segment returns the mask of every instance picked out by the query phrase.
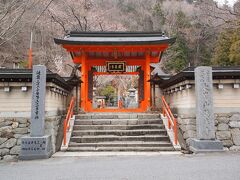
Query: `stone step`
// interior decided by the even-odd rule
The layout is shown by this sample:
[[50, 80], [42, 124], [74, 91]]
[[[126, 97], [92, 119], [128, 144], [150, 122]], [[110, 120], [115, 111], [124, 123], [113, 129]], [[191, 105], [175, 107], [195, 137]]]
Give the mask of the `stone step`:
[[160, 114], [138, 114], [138, 119], [160, 119], [161, 118]]
[[139, 119], [141, 120], [135, 119], [76, 119], [74, 123], [76, 125], [133, 125], [150, 124], [163, 124], [163, 121], [159, 119]]
[[142, 129], [138, 130], [74, 130], [72, 134], [72, 136], [84, 136], [91, 135], [89, 136], [104, 135], [110, 135], [125, 136], [127, 135], [130, 136], [149, 135], [167, 135], [167, 134], [166, 130], [162, 129], [150, 129], [144, 130], [146, 129]]
[[100, 136], [75, 136], [71, 137], [71, 138], [70, 142], [87, 143], [101, 142], [112, 141], [169, 141], [169, 140], [168, 136], [164, 135], [154, 135], [136, 136], [121, 136], [107, 135], [104, 135]]
[[136, 151], [134, 152], [139, 151], [151, 152], [156, 151], [154, 152], [159, 151], [174, 151], [174, 148], [172, 147], [70, 147], [66, 150], [68, 151], [75, 152], [73, 151], [81, 152], [86, 151], [90, 152], [99, 151]]
[[160, 118], [160, 114], [146, 113], [141, 113], [137, 114], [131, 113], [105, 113], [107, 114], [99, 113], [91, 113], [89, 114], [84, 114], [76, 115], [75, 118], [78, 119], [156, 119]]
[[99, 151], [163, 151], [170, 151], [174, 150], [174, 149], [170, 141], [162, 121], [159, 114], [147, 113], [90, 113], [86, 114], [76, 115], [73, 130], [68, 149], [68, 151], [86, 151], [90, 152]]
[[71, 142], [69, 143], [69, 147], [172, 147], [172, 144], [170, 142], [166, 141], [157, 142], [155, 141], [151, 142], [151, 141], [146, 142], [142, 141], [108, 141], [110, 142], [93, 143], [79, 143]]
[[165, 129], [164, 126], [165, 125], [159, 124], [146, 124], [144, 125], [74, 125], [73, 130], [126, 130], [143, 129]]

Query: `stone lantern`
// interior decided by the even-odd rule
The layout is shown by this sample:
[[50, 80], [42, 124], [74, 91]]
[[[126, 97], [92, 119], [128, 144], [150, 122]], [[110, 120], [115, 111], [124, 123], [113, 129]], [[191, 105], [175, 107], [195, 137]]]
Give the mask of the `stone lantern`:
[[131, 88], [127, 91], [129, 92], [129, 97], [134, 98], [135, 98], [136, 94], [136, 89], [135, 88]]

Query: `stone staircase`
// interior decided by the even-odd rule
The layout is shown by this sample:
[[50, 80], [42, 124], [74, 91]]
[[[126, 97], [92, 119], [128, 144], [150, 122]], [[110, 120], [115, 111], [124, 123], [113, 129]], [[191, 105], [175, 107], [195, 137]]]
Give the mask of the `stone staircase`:
[[174, 149], [170, 141], [162, 121], [159, 114], [124, 114], [116, 113], [106, 114], [91, 113], [87, 114], [77, 115], [75, 121], [72, 133], [67, 151], [123, 151], [173, 151]]

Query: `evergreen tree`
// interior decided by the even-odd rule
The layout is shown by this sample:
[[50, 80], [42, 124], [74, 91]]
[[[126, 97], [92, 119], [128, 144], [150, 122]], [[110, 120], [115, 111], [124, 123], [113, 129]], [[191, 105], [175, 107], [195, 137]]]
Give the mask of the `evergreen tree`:
[[234, 33], [233, 35], [231, 47], [230, 46], [229, 58], [230, 62], [234, 65], [240, 65], [240, 29], [237, 29]]
[[191, 26], [190, 21], [183, 11], [179, 10], [176, 14], [175, 17], [176, 15], [176, 27], [178, 31], [181, 29], [190, 28]]
[[162, 8], [162, 1], [160, 2], [155, 4], [153, 8], [153, 13], [152, 15], [158, 19], [158, 24], [159, 22], [160, 26], [163, 26], [165, 23], [165, 17], [164, 12]]
[[164, 65], [165, 65], [165, 68], [169, 71], [175, 72], [179, 72], [184, 69], [188, 66], [189, 60], [190, 49], [188, 46], [187, 40], [185, 35], [185, 31], [189, 28], [192, 27], [188, 18], [184, 13], [183, 11], [179, 10], [175, 15], [176, 19], [175, 26], [175, 30], [174, 28], [173, 34], [176, 38], [176, 42], [173, 45], [172, 44], [167, 52], [167, 54], [168, 58]]
[[107, 85], [107, 86], [101, 89], [100, 94], [101, 96], [105, 96], [107, 101], [109, 100], [114, 96], [115, 90], [111, 85]]
[[217, 41], [215, 49], [214, 54], [212, 61], [213, 65], [220, 66], [221, 66], [240, 65], [240, 34], [239, 29], [234, 29], [236, 30], [227, 30], [221, 33]]
[[167, 52], [167, 54], [172, 54], [171, 58], [165, 63], [165, 66], [168, 71], [180, 72], [182, 70], [187, 67], [188, 63], [188, 55], [189, 49], [187, 45], [187, 42], [183, 35], [182, 35], [178, 33], [176, 37], [176, 40], [175, 44], [172, 45]]

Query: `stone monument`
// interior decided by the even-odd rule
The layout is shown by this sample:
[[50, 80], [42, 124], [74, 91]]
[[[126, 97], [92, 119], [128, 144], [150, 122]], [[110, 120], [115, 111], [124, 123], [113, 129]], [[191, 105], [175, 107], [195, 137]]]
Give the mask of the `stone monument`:
[[197, 138], [195, 139], [191, 139], [190, 142], [190, 149], [191, 151], [196, 153], [203, 152], [210, 152], [223, 151], [223, 146], [221, 141], [215, 139], [215, 124], [213, 106], [213, 90], [212, 73], [212, 69], [213, 68], [209, 67], [200, 66], [195, 69], [195, 82], [196, 104], [196, 124]]
[[45, 102], [46, 80], [46, 67], [42, 65], [35, 65], [34, 67], [33, 65], [32, 84], [32, 101], [31, 118], [30, 133], [30, 137], [22, 137], [21, 140], [21, 149], [19, 157], [19, 159], [25, 160], [36, 159], [41, 159], [48, 158], [53, 154], [52, 149], [51, 136], [49, 135], [45, 135]]

